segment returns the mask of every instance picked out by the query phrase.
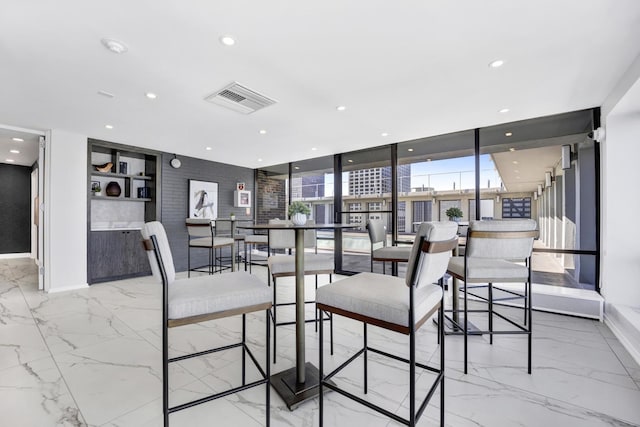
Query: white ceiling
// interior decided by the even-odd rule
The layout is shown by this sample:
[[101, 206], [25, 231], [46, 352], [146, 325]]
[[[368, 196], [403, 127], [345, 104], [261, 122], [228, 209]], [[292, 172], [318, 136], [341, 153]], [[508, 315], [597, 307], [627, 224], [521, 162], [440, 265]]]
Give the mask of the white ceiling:
[[[38, 148], [39, 135], [34, 134], [12, 129], [3, 128], [0, 124], [0, 163], [27, 166], [31, 166], [38, 160], [38, 156], [39, 146]], [[10, 152], [12, 150], [18, 151], [18, 153]]]
[[[165, 1], [4, 0], [0, 17], [0, 123], [40, 130], [59, 128], [102, 139], [253, 168], [466, 129], [592, 107], [600, 105], [640, 51], [640, 0], [506, 0], [410, 1], [366, 0], [307, 2], [288, 0], [256, 1]], [[246, 116], [206, 102], [203, 98], [235, 80], [278, 101], [275, 105]], [[119, 56], [105, 49], [99, 41], [107, 36], [127, 43], [129, 51]], [[229, 33], [238, 41], [232, 48], [222, 45], [218, 38]], [[496, 58], [507, 62], [499, 70], [487, 67]], [[112, 99], [96, 94], [100, 90], [116, 95]], [[143, 95], [149, 91], [159, 94], [153, 101]], [[338, 104], [348, 107], [344, 112], [335, 111]], [[497, 112], [504, 107], [511, 109], [505, 115]]]

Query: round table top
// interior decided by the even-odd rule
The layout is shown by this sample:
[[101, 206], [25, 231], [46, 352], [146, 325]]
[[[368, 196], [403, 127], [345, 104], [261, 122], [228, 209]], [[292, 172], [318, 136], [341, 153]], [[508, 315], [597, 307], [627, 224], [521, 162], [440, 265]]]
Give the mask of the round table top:
[[330, 229], [334, 229], [353, 228], [358, 226], [356, 225], [349, 224], [331, 223], [315, 223], [302, 225], [298, 226], [299, 225], [276, 223], [278, 224], [264, 224], [242, 225], [237, 225], [237, 228], [252, 229], [256, 230], [265, 229]]

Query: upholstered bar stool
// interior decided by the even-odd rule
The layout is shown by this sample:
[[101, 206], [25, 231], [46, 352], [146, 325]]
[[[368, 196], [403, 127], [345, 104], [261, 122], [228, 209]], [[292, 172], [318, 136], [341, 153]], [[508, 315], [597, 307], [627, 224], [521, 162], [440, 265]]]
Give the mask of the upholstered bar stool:
[[[528, 373], [531, 374], [532, 319], [531, 298], [531, 257], [533, 241], [538, 235], [536, 220], [527, 219], [499, 220], [472, 221], [469, 225], [464, 256], [453, 257], [449, 262], [447, 272], [456, 279], [464, 282], [460, 289], [464, 294], [464, 304], [462, 325], [455, 324], [464, 336], [464, 374], [468, 371], [468, 337], [470, 333], [468, 317], [468, 313], [488, 313], [488, 330], [474, 331], [474, 335], [488, 334], [492, 345], [494, 335], [505, 334], [525, 334], [528, 339]], [[514, 300], [523, 300], [524, 322], [520, 324], [495, 310], [494, 303]], [[468, 309], [468, 294], [488, 304], [486, 309]], [[511, 325], [511, 329], [494, 330], [494, 315]], [[522, 292], [500, 287], [504, 283], [523, 283]], [[479, 289], [486, 289], [486, 294], [477, 293]]]
[[[324, 387], [328, 388], [404, 425], [415, 426], [439, 385], [440, 389], [440, 425], [444, 427], [445, 398], [444, 385], [445, 377], [444, 373], [445, 365], [443, 323], [444, 316], [442, 278], [446, 270], [452, 249], [457, 245], [457, 224], [450, 222], [421, 223], [411, 250], [406, 279], [374, 273], [361, 273], [319, 288], [316, 296], [317, 308], [363, 322], [363, 347], [345, 362], [324, 376], [323, 333], [323, 322], [320, 322], [320, 337], [319, 372], [321, 380], [319, 386], [319, 414], [321, 427], [324, 419]], [[377, 405], [340, 387], [335, 375], [360, 356], [364, 357], [364, 394], [368, 393], [367, 368], [367, 355], [369, 351], [409, 364], [409, 419], [403, 418], [390, 410]], [[435, 368], [416, 361], [416, 332], [437, 311], [439, 320], [440, 366]], [[367, 341], [367, 325], [372, 325], [409, 336], [409, 359], [368, 346]], [[425, 398], [416, 407], [416, 368], [421, 368], [436, 375], [430, 387]]]
[[188, 277], [192, 271], [203, 271], [204, 266], [191, 268], [191, 250], [195, 248], [206, 249], [209, 251], [209, 263], [207, 267], [208, 274], [213, 274], [216, 270], [216, 262], [217, 258], [215, 251], [224, 247], [231, 247], [234, 243], [234, 239], [230, 237], [218, 237], [214, 236], [211, 220], [202, 218], [186, 218], [186, 224], [188, 235]]
[[[164, 228], [160, 222], [151, 222], [145, 224], [141, 231], [154, 277], [162, 283], [162, 371], [163, 393], [163, 414], [164, 426], [168, 427], [170, 414], [216, 399], [251, 388], [264, 385], [266, 390], [265, 400], [266, 426], [270, 425], [270, 321], [271, 297], [268, 287], [257, 278], [245, 272], [234, 272], [212, 276], [208, 275], [184, 279], [176, 279], [174, 264]], [[229, 351], [239, 347], [242, 351], [242, 372], [241, 385], [192, 401], [172, 407], [169, 406], [169, 382], [168, 367], [171, 363], [223, 351]], [[176, 357], [169, 358], [169, 328], [198, 323], [242, 314], [242, 333], [240, 342], [222, 347], [210, 349]], [[265, 333], [266, 363], [264, 370], [246, 343], [246, 314], [265, 310], [266, 335]], [[259, 372], [260, 379], [247, 383], [246, 378], [246, 358], [247, 354]]]
[[383, 264], [383, 274], [386, 274], [385, 266], [387, 262], [397, 263], [398, 262], [408, 262], [411, 251], [411, 246], [387, 246], [386, 230], [383, 221], [378, 219], [370, 219], [367, 224], [366, 228], [367, 228], [371, 244], [371, 272], [373, 272], [373, 261], [381, 261]]
[[[293, 302], [277, 303], [277, 278], [286, 277], [295, 277], [296, 273], [295, 266], [295, 256], [285, 254], [269, 255], [268, 262], [269, 274], [273, 283], [273, 301], [272, 316], [274, 328], [273, 333], [274, 340], [273, 349], [273, 363], [276, 363], [277, 335], [277, 326], [293, 325], [296, 321], [277, 321], [277, 308], [283, 306], [291, 306], [297, 304]], [[304, 253], [304, 275], [315, 275], [315, 289], [318, 290], [318, 275], [325, 274], [329, 275], [329, 282], [333, 281], [332, 276], [335, 271], [333, 254], [317, 254], [317, 234], [315, 229], [304, 230], [304, 247], [315, 251]], [[295, 248], [295, 235], [293, 230], [269, 230], [269, 247], [273, 250], [287, 250]], [[272, 219], [269, 224], [284, 224], [292, 225], [291, 221], [286, 220]], [[318, 309], [314, 319], [306, 319], [305, 323], [315, 322], [317, 331]], [[304, 304], [314, 304], [316, 300], [308, 300]], [[331, 354], [333, 354], [333, 339], [331, 339]], [[333, 337], [333, 328], [331, 322], [331, 337]], [[330, 316], [325, 319], [323, 315], [323, 320], [331, 320]], [[307, 223], [313, 223], [312, 219]]]

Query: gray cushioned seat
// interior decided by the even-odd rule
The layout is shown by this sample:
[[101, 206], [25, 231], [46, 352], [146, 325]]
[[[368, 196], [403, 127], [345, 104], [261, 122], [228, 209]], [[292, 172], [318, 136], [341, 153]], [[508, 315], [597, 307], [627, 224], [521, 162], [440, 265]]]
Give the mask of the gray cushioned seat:
[[[383, 275], [365, 272], [331, 284], [320, 287], [317, 291], [316, 302], [322, 304], [407, 327], [409, 310], [409, 289], [404, 278]], [[415, 289], [415, 318], [416, 322], [423, 318], [442, 298], [443, 294], [441, 286], [429, 284]]]
[[383, 258], [388, 260], [393, 259], [397, 259], [401, 260], [408, 261], [411, 254], [412, 246], [389, 246], [374, 250], [372, 254], [374, 259], [379, 258]]
[[234, 239], [225, 237], [213, 237], [213, 242], [211, 237], [202, 237], [189, 240], [189, 245], [192, 247], [207, 247], [205, 248], [214, 247], [218, 247], [230, 245], [234, 244]]
[[245, 272], [236, 272], [221, 275], [194, 277], [187, 279], [180, 279], [173, 282], [169, 287], [168, 317], [173, 320], [205, 314], [211, 314], [271, 302], [271, 290], [255, 276]]
[[[305, 271], [334, 271], [334, 260], [333, 255], [326, 254], [304, 253], [304, 267]], [[295, 256], [289, 255], [278, 255], [268, 257], [268, 265], [272, 275], [280, 275], [290, 273], [295, 275]]]
[[[503, 260], [471, 258], [468, 258], [468, 270], [467, 281], [471, 283], [518, 282], [523, 282], [527, 281], [528, 275], [528, 270], [526, 266]], [[449, 260], [448, 271], [460, 277], [464, 277], [464, 257], [454, 257]]]
[[268, 242], [268, 237], [265, 233], [265, 235], [255, 234], [248, 234], [250, 235], [245, 235], [244, 239], [246, 243], [257, 244], [267, 244]]

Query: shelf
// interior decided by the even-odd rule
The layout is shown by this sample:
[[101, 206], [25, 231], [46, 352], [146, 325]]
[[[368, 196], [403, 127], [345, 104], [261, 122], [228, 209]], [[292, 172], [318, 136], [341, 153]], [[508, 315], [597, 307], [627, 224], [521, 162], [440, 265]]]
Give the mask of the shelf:
[[153, 200], [150, 198], [136, 198], [124, 197], [98, 196], [92, 195], [91, 198], [93, 200], [117, 201], [126, 202], [149, 202]]
[[145, 180], [151, 180], [154, 178], [150, 176], [136, 175], [130, 175], [107, 172], [92, 171], [90, 176], [95, 176], [126, 179]]

